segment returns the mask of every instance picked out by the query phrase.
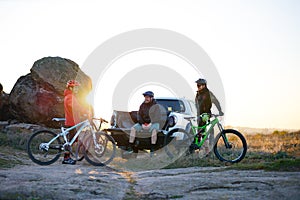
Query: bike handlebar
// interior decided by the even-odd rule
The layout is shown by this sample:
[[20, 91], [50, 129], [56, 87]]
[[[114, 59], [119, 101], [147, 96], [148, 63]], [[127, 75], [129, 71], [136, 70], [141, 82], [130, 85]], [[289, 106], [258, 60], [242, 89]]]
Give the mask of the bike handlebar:
[[94, 118], [94, 117], [91, 119], [98, 120], [102, 123], [104, 122], [105, 123], [110, 123], [108, 121], [102, 118]]
[[220, 117], [224, 115], [216, 114], [208, 114], [211, 116], [216, 117]]
[[203, 117], [201, 116], [206, 114], [210, 116], [208, 117], [220, 117], [224, 115], [216, 114], [208, 113], [204, 113], [202, 114], [198, 117]]
[[216, 114], [208, 113], [204, 113], [199, 116], [197, 117], [185, 117], [183, 118], [189, 121], [191, 121], [193, 119], [198, 118], [203, 116], [201, 115], [207, 114], [211, 117], [220, 117], [224, 115]]

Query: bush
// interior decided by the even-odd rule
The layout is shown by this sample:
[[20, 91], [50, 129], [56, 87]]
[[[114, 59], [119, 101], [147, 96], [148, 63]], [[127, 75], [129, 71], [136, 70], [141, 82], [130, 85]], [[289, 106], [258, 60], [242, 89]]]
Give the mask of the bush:
[[287, 131], [281, 131], [275, 130], [272, 134], [272, 135], [277, 136], [282, 136], [288, 133]]
[[0, 146], [10, 146], [17, 149], [26, 150], [27, 141], [30, 136], [29, 134], [25, 134], [21, 132], [13, 133], [15, 134], [10, 133], [6, 133], [0, 132]]

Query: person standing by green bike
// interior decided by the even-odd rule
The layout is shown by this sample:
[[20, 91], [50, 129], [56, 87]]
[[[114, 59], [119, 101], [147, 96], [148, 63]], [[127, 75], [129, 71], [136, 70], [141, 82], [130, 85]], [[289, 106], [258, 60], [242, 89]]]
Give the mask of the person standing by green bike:
[[[207, 81], [204, 79], [200, 78], [196, 81], [195, 81], [197, 84], [197, 89], [198, 87], [197, 93], [195, 99], [195, 103], [197, 110], [197, 118], [198, 126], [202, 126], [206, 124], [205, 123], [199, 116], [204, 113], [206, 113], [210, 114], [212, 105], [213, 103], [217, 108], [218, 110], [220, 115], [224, 115], [224, 113], [222, 111], [220, 104], [218, 100], [215, 96], [207, 87]], [[214, 134], [213, 131], [210, 135], [209, 142], [210, 145], [213, 145], [214, 139]]]

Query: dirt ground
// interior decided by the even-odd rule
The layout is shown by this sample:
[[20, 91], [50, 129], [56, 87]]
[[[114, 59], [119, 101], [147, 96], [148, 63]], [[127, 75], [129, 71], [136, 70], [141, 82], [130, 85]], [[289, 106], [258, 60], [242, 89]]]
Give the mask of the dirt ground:
[[39, 166], [24, 157], [24, 162], [12, 168], [0, 169], [0, 199], [299, 199], [300, 193], [300, 172], [276, 172], [227, 170], [226, 167], [201, 167], [136, 171], [123, 170], [111, 167], [98, 167], [92, 166], [85, 161], [79, 162], [75, 165], [62, 165], [59, 161], [49, 166]]

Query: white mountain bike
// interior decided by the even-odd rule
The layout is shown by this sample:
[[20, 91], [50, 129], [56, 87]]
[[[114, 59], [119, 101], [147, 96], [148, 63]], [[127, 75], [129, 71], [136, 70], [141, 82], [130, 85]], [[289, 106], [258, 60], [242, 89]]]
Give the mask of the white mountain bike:
[[[115, 155], [116, 147], [114, 139], [109, 135], [105, 132], [101, 131], [100, 132], [101, 124], [106, 121], [100, 118], [100, 124], [98, 129], [93, 120], [97, 119], [95, 118], [83, 121], [69, 128], [65, 128], [61, 126], [61, 133], [55, 133], [50, 130], [40, 130], [34, 133], [29, 139], [27, 145], [27, 151], [30, 159], [34, 162], [40, 165], [49, 165], [57, 161], [61, 155], [66, 152], [70, 152], [71, 155], [75, 156], [75, 160], [81, 160], [84, 158], [91, 164], [97, 166], [101, 166], [106, 165], [112, 161]], [[69, 131], [74, 130], [72, 129], [78, 129], [75, 135], [70, 142], [68, 138]], [[53, 121], [61, 122], [65, 120], [64, 118], [53, 118]], [[73, 151], [72, 146], [77, 143], [75, 151]]]

